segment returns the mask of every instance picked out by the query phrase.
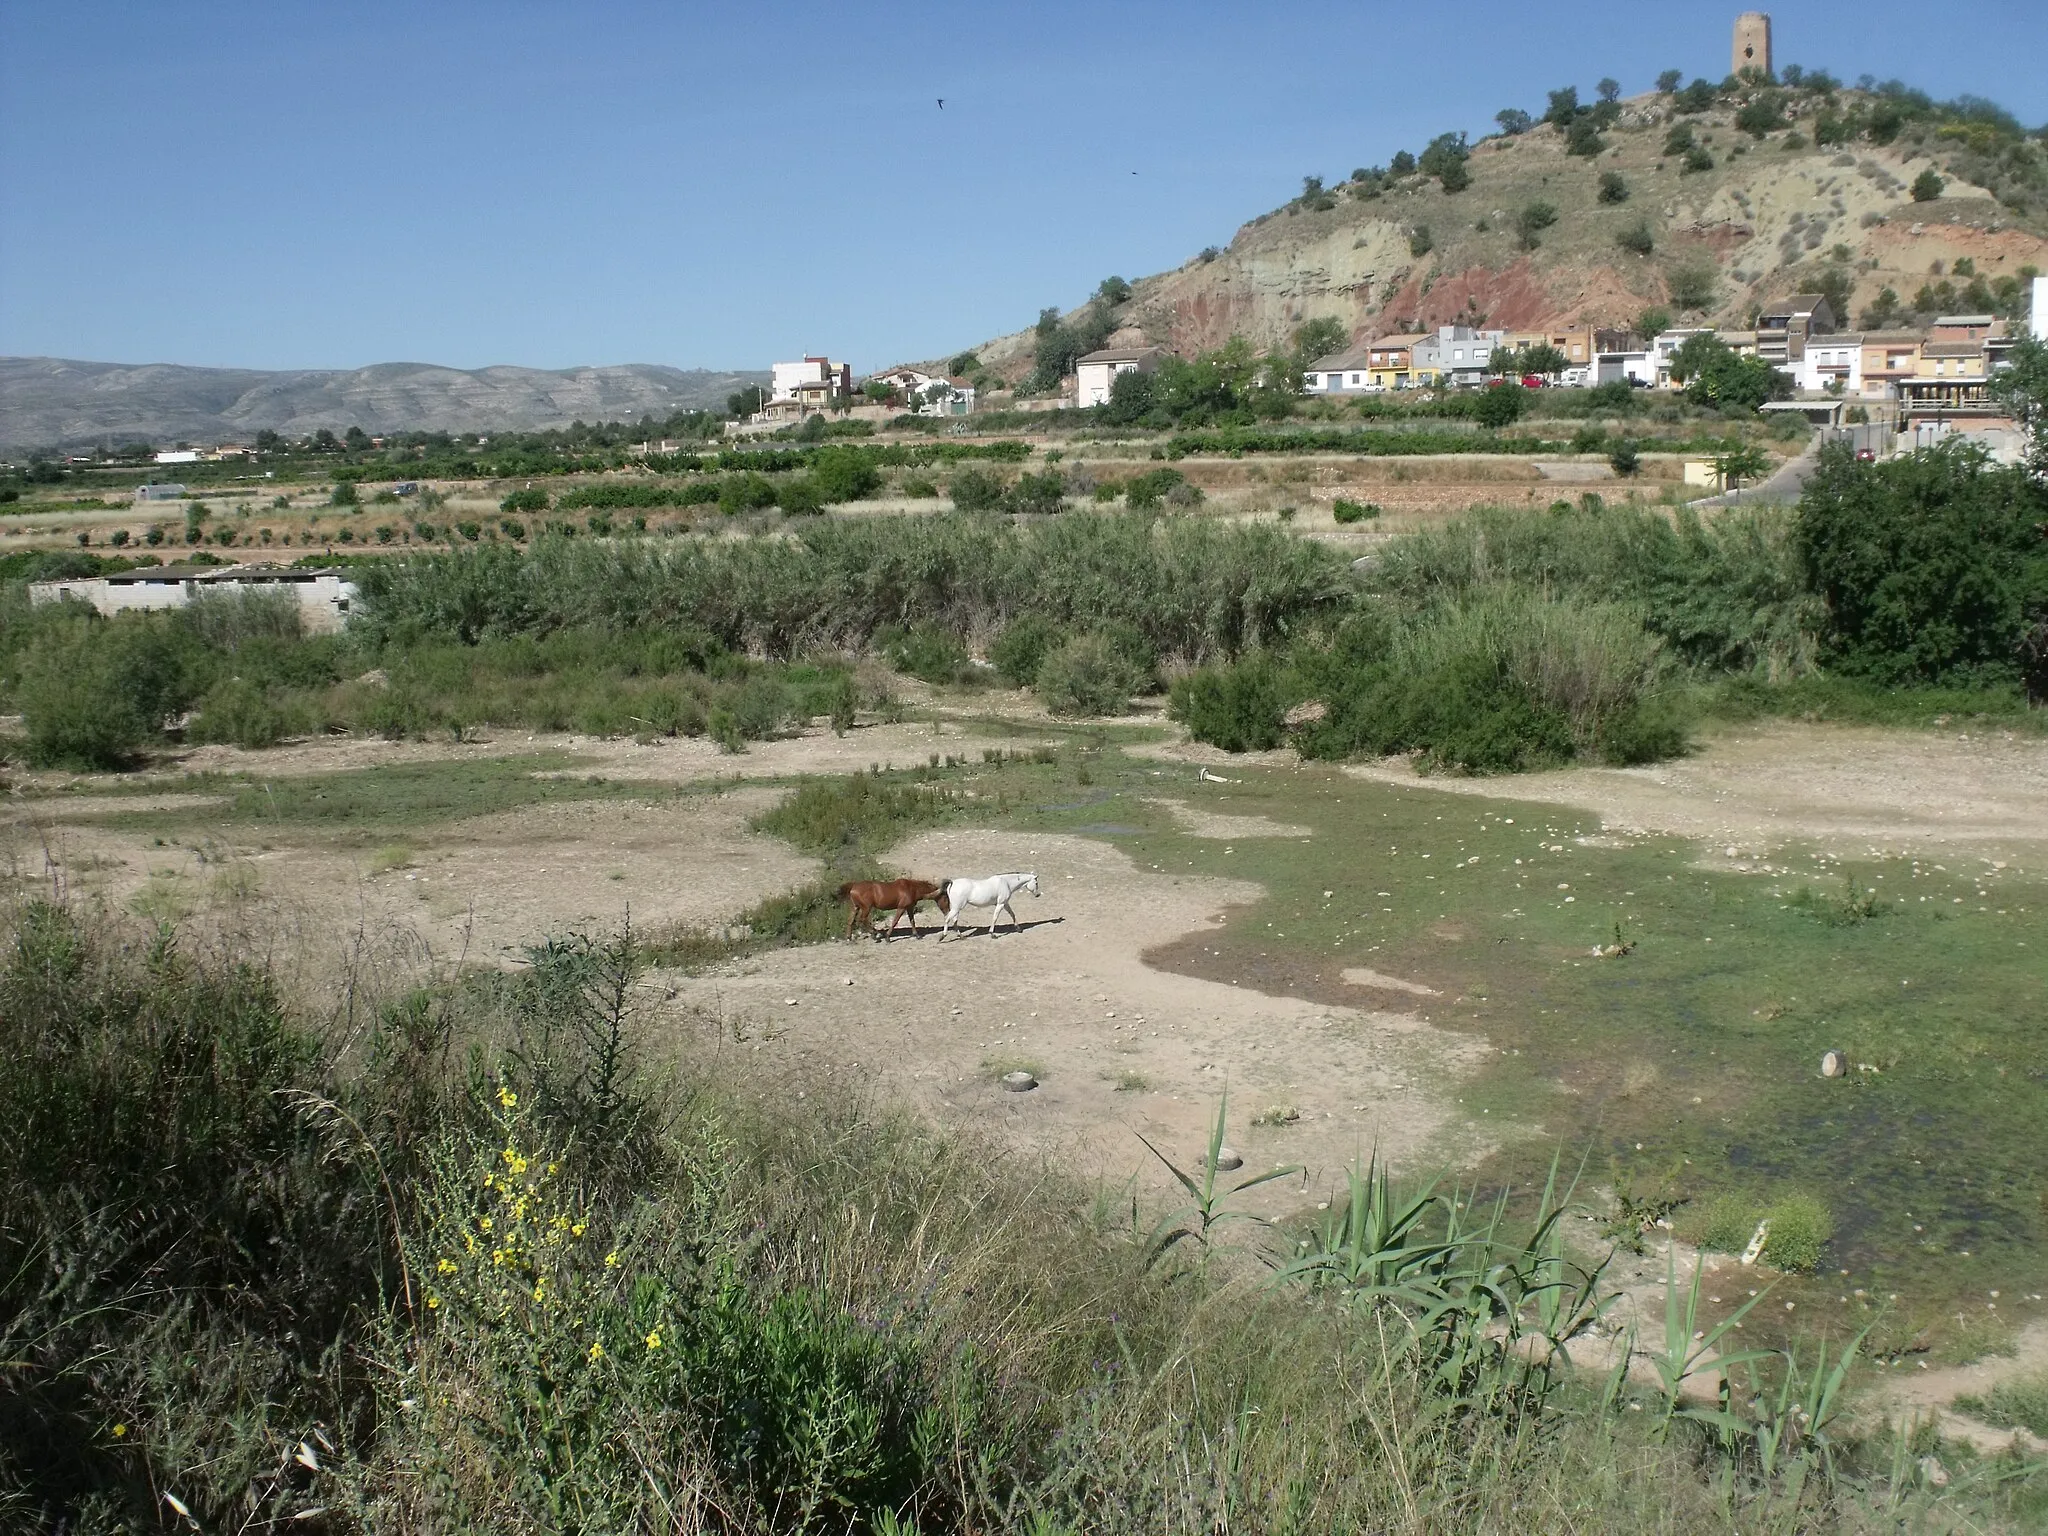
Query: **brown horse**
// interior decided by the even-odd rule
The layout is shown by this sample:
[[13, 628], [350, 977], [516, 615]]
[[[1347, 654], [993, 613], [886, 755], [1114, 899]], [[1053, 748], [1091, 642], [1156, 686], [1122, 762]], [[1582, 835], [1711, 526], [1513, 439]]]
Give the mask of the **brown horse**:
[[903, 917], [908, 914], [914, 938], [919, 936], [916, 921], [916, 907], [920, 901], [932, 899], [942, 913], [949, 909], [943, 884], [905, 878], [889, 882], [875, 881], [850, 882], [840, 887], [836, 895], [852, 903], [846, 935], [851, 940], [856, 924], [869, 924], [873, 911], [892, 911], [888, 929], [875, 937], [878, 942], [892, 936]]

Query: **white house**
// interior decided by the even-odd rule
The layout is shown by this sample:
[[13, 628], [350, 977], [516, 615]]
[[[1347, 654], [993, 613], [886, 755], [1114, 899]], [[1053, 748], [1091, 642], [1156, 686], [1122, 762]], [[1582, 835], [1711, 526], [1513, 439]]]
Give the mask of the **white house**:
[[1863, 363], [1865, 338], [1861, 333], [1829, 334], [1807, 337], [1803, 357], [1794, 364], [1793, 374], [1796, 387], [1805, 392], [1860, 396], [1864, 386]]
[[1376, 392], [1382, 387], [1372, 381], [1370, 369], [1372, 348], [1368, 345], [1324, 357], [1310, 364], [1304, 375], [1304, 388], [1308, 393], [1333, 394]]
[[203, 596], [240, 592], [283, 592], [295, 598], [307, 630], [331, 632], [343, 628], [358, 591], [343, 572], [257, 564], [253, 565], [142, 567], [95, 577], [32, 583], [29, 590], [33, 605], [66, 600], [85, 602], [103, 615], [184, 607]]
[[935, 384], [946, 382], [938, 376], [927, 374], [917, 369], [906, 366], [900, 366], [871, 376], [866, 383], [884, 383], [907, 400], [914, 399]]
[[1134, 371], [1149, 373], [1157, 370], [1164, 355], [1162, 349], [1153, 347], [1103, 349], [1078, 358], [1076, 369], [1077, 382], [1076, 403], [1079, 409], [1108, 404], [1114, 379], [1121, 374]]
[[796, 362], [776, 362], [771, 365], [770, 403], [793, 402], [803, 395], [814, 400], [822, 393], [828, 403], [851, 394], [851, 370], [848, 364], [833, 364], [828, 357], [808, 356]]
[[154, 462], [162, 465], [196, 463], [200, 461], [201, 455], [197, 450], [165, 450], [154, 453]]
[[1712, 327], [1700, 328], [1682, 328], [1664, 331], [1654, 337], [1651, 344], [1651, 358], [1653, 366], [1653, 384], [1659, 388], [1672, 387], [1672, 363], [1676, 354], [1693, 335], [1714, 335]]
[[1645, 387], [1653, 387], [1657, 380], [1657, 368], [1652, 347], [1633, 338], [1621, 338], [1626, 344], [1609, 343], [1610, 349], [1596, 351], [1594, 381], [1598, 384], [1625, 381]]

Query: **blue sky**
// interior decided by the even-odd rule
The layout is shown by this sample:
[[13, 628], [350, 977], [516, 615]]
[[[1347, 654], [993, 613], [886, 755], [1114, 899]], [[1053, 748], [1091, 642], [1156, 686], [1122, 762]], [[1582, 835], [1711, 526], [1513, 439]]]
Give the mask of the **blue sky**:
[[[808, 350], [848, 358], [863, 372], [1027, 325], [1041, 305], [1078, 303], [1101, 277], [1169, 268], [1295, 192], [1304, 173], [1336, 178], [1451, 128], [1482, 134], [1502, 106], [1540, 108], [1547, 88], [1613, 75], [1633, 94], [1670, 66], [1719, 78], [1736, 6], [1677, 0], [1473, 0], [1333, 3], [827, 4], [790, 0], [776, 5], [436, 0], [342, 5], [0, 0], [0, 353], [262, 367], [343, 367], [395, 360], [546, 366], [619, 362], [749, 368]], [[2033, 124], [2048, 120], [2048, 5], [2032, 0], [1928, 7], [1926, 0], [1790, 1], [1774, 5], [1779, 61], [1904, 79], [1937, 95], [1985, 94]]]

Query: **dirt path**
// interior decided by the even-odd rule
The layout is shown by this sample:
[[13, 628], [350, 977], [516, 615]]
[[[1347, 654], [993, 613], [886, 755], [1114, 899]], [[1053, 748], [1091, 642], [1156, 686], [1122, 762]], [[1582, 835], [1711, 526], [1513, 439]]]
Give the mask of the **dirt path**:
[[[1080, 1172], [1118, 1184], [1135, 1174], [1155, 1188], [1167, 1179], [1137, 1138], [1141, 1132], [1186, 1168], [1199, 1164], [1218, 1096], [1230, 1090], [1229, 1141], [1252, 1171], [1284, 1163], [1307, 1164], [1314, 1191], [1375, 1145], [1402, 1165], [1476, 1161], [1490, 1151], [1489, 1136], [1464, 1123], [1451, 1100], [1457, 1076], [1486, 1051], [1483, 1040], [1443, 1031], [1404, 1014], [1324, 1006], [1157, 971], [1140, 958], [1146, 949], [1220, 926], [1222, 908], [1257, 898], [1249, 883], [1140, 871], [1119, 849], [1080, 837], [964, 831], [923, 835], [899, 849], [893, 861], [914, 872], [1037, 868], [1044, 899], [1018, 898], [1021, 933], [782, 950], [711, 975], [672, 978], [677, 996], [719, 1019], [767, 1062], [852, 1074], [883, 1098], [903, 1098], [941, 1117], [991, 1122]], [[1260, 1189], [1260, 1209], [1297, 1209], [1308, 1196], [1298, 1180]], [[1020, 1066], [1035, 1073], [1041, 1086], [1023, 1094], [1003, 1091], [997, 1077]]]

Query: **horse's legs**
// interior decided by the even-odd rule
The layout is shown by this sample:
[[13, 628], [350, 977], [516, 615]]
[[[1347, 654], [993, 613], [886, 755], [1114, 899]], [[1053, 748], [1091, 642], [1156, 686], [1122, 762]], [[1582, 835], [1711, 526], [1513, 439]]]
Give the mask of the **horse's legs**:
[[846, 941], [852, 941], [854, 930], [862, 910], [860, 903], [856, 900], [852, 902], [845, 936]]

